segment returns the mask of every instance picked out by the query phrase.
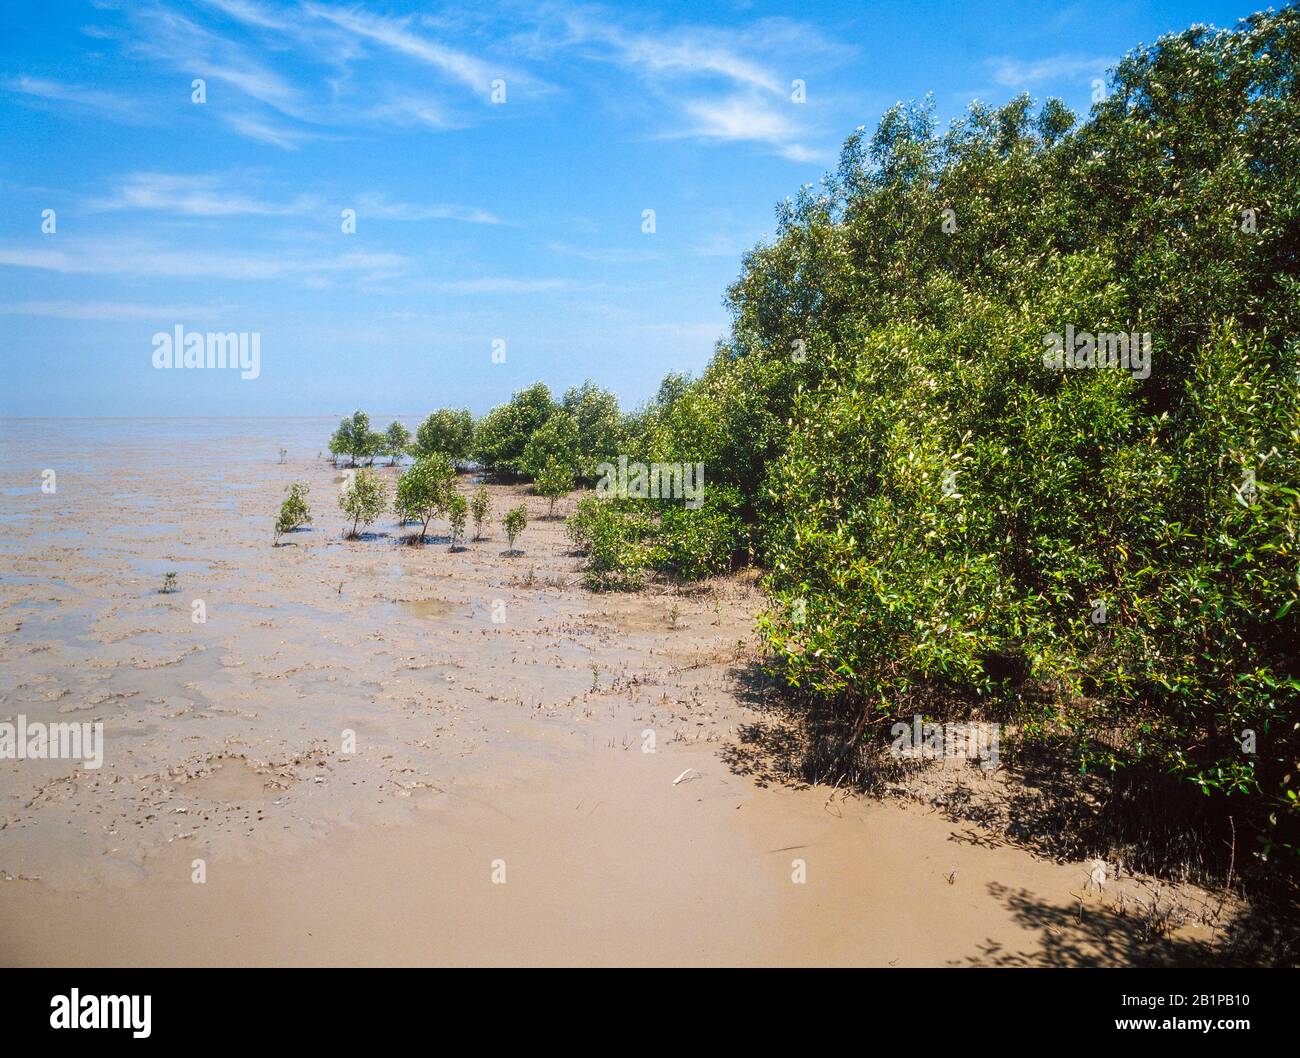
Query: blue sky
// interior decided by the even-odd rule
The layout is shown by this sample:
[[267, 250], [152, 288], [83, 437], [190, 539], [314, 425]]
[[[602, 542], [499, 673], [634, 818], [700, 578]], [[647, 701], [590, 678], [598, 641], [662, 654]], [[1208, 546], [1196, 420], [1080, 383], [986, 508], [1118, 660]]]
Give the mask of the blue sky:
[[[1054, 95], [1086, 113], [1093, 80], [1133, 45], [1201, 21], [1229, 27], [1256, 8], [1251, 3], [670, 3], [602, 6], [570, 3], [412, 4], [217, 0], [5, 3], [0, 19], [0, 415], [340, 415], [354, 408], [415, 415], [449, 404], [482, 412], [538, 378], [558, 390], [591, 377], [631, 406], [649, 397], [667, 370], [700, 370], [729, 322], [721, 300], [746, 248], [773, 231], [774, 205], [833, 166], [840, 143], [858, 124], [873, 128], [887, 105], [932, 94], [943, 125], [976, 98], [996, 105], [1026, 90], [1038, 101]], [[152, 335], [175, 329], [261, 334], [261, 374], [153, 369]], [[356, 210], [356, 233], [343, 233], [343, 210]], [[193, 79], [205, 80], [206, 102], [193, 103]], [[46, 209], [56, 210], [56, 232], [41, 232]], [[505, 363], [491, 359], [493, 340], [505, 341]], [[655, 210], [655, 233], [642, 232], [645, 209]], [[792, 101], [794, 80], [806, 83], [806, 102]], [[505, 102], [492, 100], [494, 82], [504, 82]]]

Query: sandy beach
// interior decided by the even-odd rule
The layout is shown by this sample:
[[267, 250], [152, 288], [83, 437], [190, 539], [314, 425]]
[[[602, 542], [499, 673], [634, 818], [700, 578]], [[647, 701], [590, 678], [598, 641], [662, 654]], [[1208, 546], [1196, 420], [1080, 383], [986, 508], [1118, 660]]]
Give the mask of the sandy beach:
[[[560, 516], [526, 486], [491, 485], [495, 520], [486, 537], [451, 552], [442, 522], [424, 547], [407, 546], [388, 515], [361, 540], [345, 540], [335, 496], [344, 474], [322, 456], [330, 420], [6, 420], [0, 445], [5, 507], [0, 519], [0, 721], [103, 723], [103, 767], [66, 760], [0, 760], [0, 961], [7, 965], [592, 964], [1120, 965], [1194, 959], [1211, 931], [1190, 925], [1155, 943], [1089, 884], [1089, 865], [1042, 860], [922, 807], [763, 780], [736, 767], [728, 750], [761, 708], [746, 691], [760, 657], [752, 623], [763, 599], [751, 576], [727, 577], [690, 591], [595, 595], [585, 590]], [[272, 547], [271, 523], [285, 485], [308, 481], [314, 523]], [[531, 523], [509, 555], [499, 519], [516, 503], [527, 503]], [[41, 492], [42, 470], [56, 470], [57, 492]], [[176, 572], [177, 591], [160, 593], [165, 573]]]

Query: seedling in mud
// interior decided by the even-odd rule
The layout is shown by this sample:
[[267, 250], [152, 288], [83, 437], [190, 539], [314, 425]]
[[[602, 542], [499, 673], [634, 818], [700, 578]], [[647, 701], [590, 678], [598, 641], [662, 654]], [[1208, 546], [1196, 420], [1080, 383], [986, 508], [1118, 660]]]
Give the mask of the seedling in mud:
[[508, 539], [509, 551], [515, 552], [515, 541], [527, 526], [527, 507], [521, 504], [507, 513], [504, 522], [504, 526]]
[[452, 494], [448, 500], [446, 506], [450, 529], [451, 545], [451, 550], [457, 550], [459, 544], [463, 546], [469, 504], [465, 497], [458, 492]]
[[348, 538], [357, 538], [359, 530], [373, 523], [385, 509], [387, 502], [387, 491], [383, 480], [372, 470], [364, 468], [359, 470], [340, 493], [338, 502], [340, 507], [353, 522]]
[[481, 484], [470, 501], [470, 511], [474, 521], [475, 529], [474, 540], [482, 539], [484, 527], [491, 522], [491, 502], [487, 487]]
[[395, 511], [401, 520], [420, 522], [421, 528], [418, 538], [421, 542], [427, 533], [429, 521], [447, 506], [454, 493], [455, 468], [450, 459], [445, 456], [436, 454], [422, 457], [404, 471], [398, 481], [394, 505]]
[[536, 477], [535, 486], [537, 493], [549, 500], [548, 517], [553, 517], [556, 501], [571, 492], [573, 484], [573, 474], [571, 470], [556, 461], [550, 461]]
[[287, 498], [283, 502], [276, 520], [274, 531], [275, 541], [278, 545], [279, 537], [285, 533], [293, 531], [312, 520], [305, 497], [309, 490], [309, 484], [305, 482], [293, 482], [288, 488]]
[[179, 590], [177, 572], [172, 571], [164, 574], [164, 578], [160, 593], [169, 594]]

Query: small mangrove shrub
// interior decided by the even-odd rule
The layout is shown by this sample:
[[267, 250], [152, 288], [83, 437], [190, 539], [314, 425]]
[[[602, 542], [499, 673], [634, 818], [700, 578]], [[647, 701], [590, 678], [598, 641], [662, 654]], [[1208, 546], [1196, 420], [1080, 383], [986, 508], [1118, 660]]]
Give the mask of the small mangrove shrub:
[[465, 496], [456, 491], [448, 498], [446, 505], [446, 509], [450, 527], [451, 549], [456, 550], [458, 546], [463, 546], [469, 505]]
[[390, 458], [390, 464], [395, 463], [396, 459], [406, 453], [411, 443], [411, 433], [402, 423], [394, 421], [388, 426], [384, 436], [384, 451]]
[[400, 475], [397, 485], [394, 509], [401, 520], [420, 522], [421, 528], [418, 539], [422, 540], [426, 536], [429, 521], [446, 508], [454, 490], [455, 468], [448, 456], [433, 454], [420, 457]]
[[309, 484], [305, 482], [294, 482], [287, 488], [287, 498], [283, 501], [276, 520], [274, 534], [277, 541], [281, 535], [293, 531], [312, 520], [305, 498], [309, 490]]
[[382, 479], [372, 470], [365, 468], [359, 470], [343, 488], [338, 499], [339, 506], [352, 521], [352, 528], [348, 534], [348, 538], [356, 538], [362, 528], [369, 526], [381, 515], [387, 505], [387, 489]]
[[526, 506], [521, 504], [508, 512], [504, 520], [504, 528], [508, 538], [509, 550], [514, 552], [516, 539], [521, 535], [527, 525], [527, 513]]
[[491, 522], [491, 502], [487, 487], [481, 484], [470, 501], [470, 511], [474, 521], [475, 531], [474, 540], [482, 539], [484, 527]]
[[535, 479], [535, 488], [538, 494], [546, 498], [549, 502], [548, 517], [553, 517], [556, 501], [570, 493], [575, 479], [572, 470], [558, 461], [552, 460], [543, 467]]

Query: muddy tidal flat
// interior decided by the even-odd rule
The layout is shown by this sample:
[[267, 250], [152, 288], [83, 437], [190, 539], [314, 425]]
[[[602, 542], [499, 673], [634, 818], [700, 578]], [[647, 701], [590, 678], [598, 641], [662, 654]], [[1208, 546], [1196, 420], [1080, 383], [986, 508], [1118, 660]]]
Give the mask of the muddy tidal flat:
[[[526, 486], [491, 485], [495, 519], [484, 537], [452, 552], [445, 523], [433, 523], [425, 546], [409, 546], [388, 514], [363, 539], [346, 541], [335, 499], [343, 473], [321, 455], [334, 420], [5, 420], [0, 446], [0, 722], [102, 724], [102, 761], [0, 758], [0, 963], [7, 965], [779, 964], [942, 965], [1124, 964], [1162, 959], [1089, 885], [1088, 864], [1043, 861], [915, 806], [862, 800], [828, 788], [763, 785], [728, 765], [728, 751], [756, 710], [743, 688], [759, 651], [752, 624], [763, 600], [751, 577], [737, 575], [691, 590], [594, 595], [585, 590], [561, 520]], [[290, 481], [309, 482], [313, 523], [272, 546], [272, 517]], [[505, 510], [524, 502], [531, 521], [511, 554], [500, 526]], [[1175, 942], [1194, 946], [1209, 937], [1188, 926]], [[379, 467], [390, 488], [399, 470]]]

